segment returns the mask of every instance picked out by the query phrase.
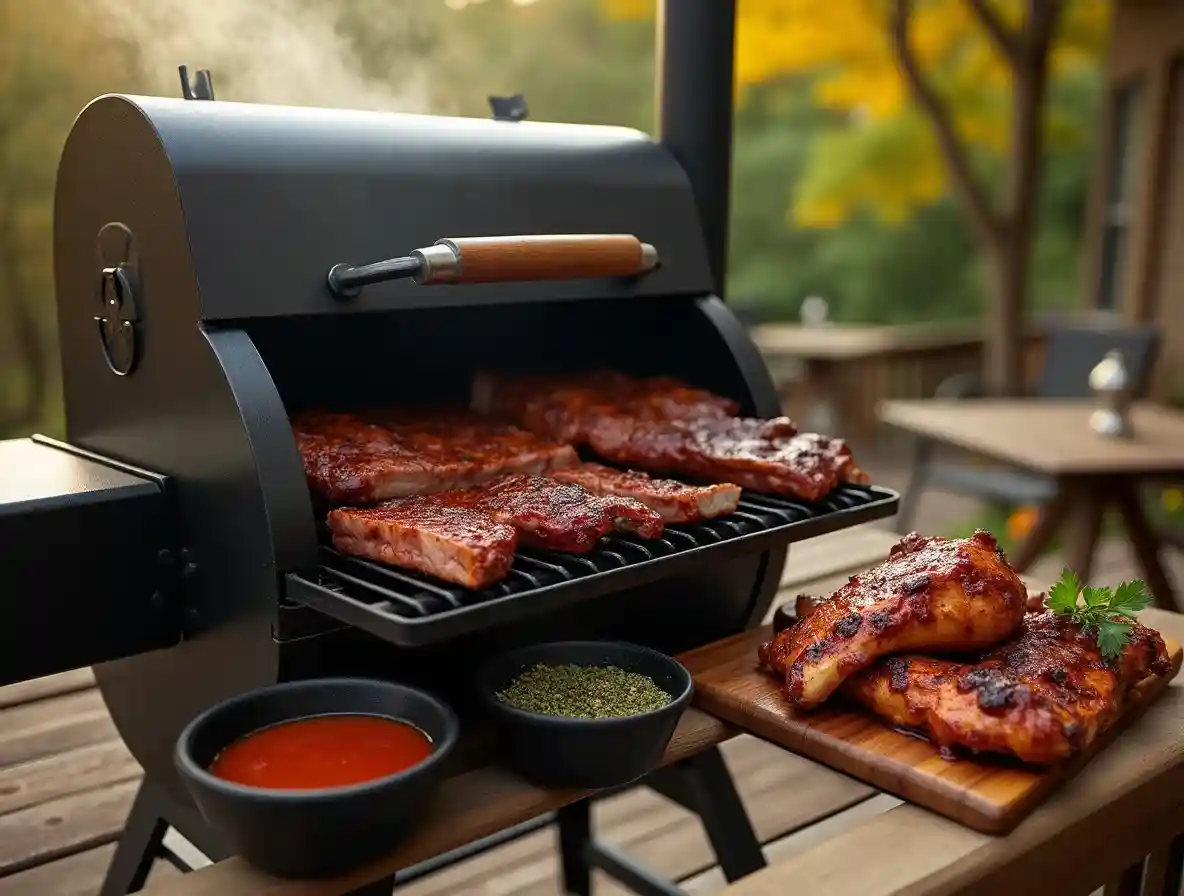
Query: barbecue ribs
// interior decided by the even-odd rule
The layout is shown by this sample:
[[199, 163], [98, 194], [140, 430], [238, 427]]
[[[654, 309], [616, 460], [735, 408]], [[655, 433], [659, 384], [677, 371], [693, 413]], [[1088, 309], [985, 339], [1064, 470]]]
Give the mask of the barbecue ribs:
[[1082, 635], [1075, 624], [1050, 612], [1027, 615], [1017, 638], [991, 652], [980, 662], [972, 664], [919, 656], [888, 657], [843, 683], [840, 694], [863, 705], [894, 726], [923, 732], [949, 756], [953, 748], [1013, 755], [1028, 763], [1049, 764], [1087, 747], [1111, 724], [1123, 708], [1130, 689], [1150, 674], [1165, 675], [1172, 667], [1160, 634], [1137, 623], [1118, 661], [1109, 664], [1101, 656], [1094, 637]]
[[292, 424], [309, 484], [317, 496], [330, 503], [369, 504], [391, 498], [475, 486], [509, 473], [541, 473], [578, 463], [578, 457], [572, 446], [550, 441], [518, 428], [486, 420], [470, 413], [402, 414], [371, 412], [364, 414], [313, 413], [297, 416]]
[[884, 656], [907, 651], [932, 650], [947, 652], [970, 651], [994, 646], [1017, 632], [1023, 618], [1027, 594], [1025, 586], [1003, 556], [992, 534], [979, 530], [969, 539], [925, 538], [913, 533], [896, 543], [885, 562], [863, 574], [853, 577], [827, 600], [820, 602], [809, 615], [759, 648], [760, 664], [784, 677], [788, 699], [801, 708], [817, 707], [847, 678]]
[[817, 502], [842, 482], [866, 482], [866, 476], [854, 463], [849, 449], [843, 441], [814, 434], [800, 434], [789, 418], [760, 419], [735, 417], [739, 407], [733, 402], [667, 378], [633, 379], [617, 373], [598, 373], [555, 380], [525, 377], [505, 377], [479, 373], [473, 384], [473, 404], [476, 409], [508, 418], [541, 436], [591, 447], [599, 456], [620, 465], [662, 474], [680, 474]]
[[498, 522], [488, 513], [442, 502], [434, 495], [402, 498], [372, 508], [344, 508], [331, 511], [327, 519], [334, 546], [343, 553], [360, 556], [427, 574], [472, 589], [481, 589], [497, 582], [508, 574], [518, 542], [518, 532], [513, 526]]
[[655, 479], [642, 472], [631, 471], [625, 472], [595, 463], [586, 463], [553, 472], [548, 475], [561, 482], [578, 484], [596, 495], [631, 497], [659, 514], [665, 523], [687, 523], [721, 516], [735, 512], [741, 495], [740, 487], [729, 483], [701, 486], [689, 485], [672, 479]]
[[599, 497], [577, 485], [521, 473], [501, 477], [480, 488], [447, 491], [392, 500], [370, 508], [341, 508], [329, 512], [327, 521], [336, 549], [421, 572], [471, 588], [484, 588], [507, 575], [517, 543], [580, 554], [592, 550], [602, 537], [616, 530], [647, 538], [658, 538], [664, 529], [660, 515], [629, 497]]
[[452, 494], [452, 500], [468, 503], [474, 508], [488, 513], [498, 521], [518, 528], [524, 544], [566, 552], [584, 553], [593, 549], [602, 537], [616, 530], [648, 539], [659, 538], [664, 530], [661, 516], [638, 501], [628, 497], [601, 497], [576, 484], [560, 482], [546, 477], [515, 474], [502, 477], [479, 489]]

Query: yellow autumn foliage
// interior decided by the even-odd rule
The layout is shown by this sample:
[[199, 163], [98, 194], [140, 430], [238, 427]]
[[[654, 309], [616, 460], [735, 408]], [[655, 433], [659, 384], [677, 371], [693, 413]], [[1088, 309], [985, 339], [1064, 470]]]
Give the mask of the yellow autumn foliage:
[[[820, 138], [804, 180], [797, 185], [792, 214], [798, 225], [814, 227], [837, 226], [859, 207], [871, 208], [887, 221], [903, 221], [915, 210], [940, 198], [947, 192], [946, 174], [931, 130], [914, 107], [894, 56], [887, 25], [889, 4], [883, 0], [738, 0], [736, 51], [737, 86], [742, 99], [746, 86], [788, 76], [808, 76], [818, 105], [849, 115], [848, 127]], [[916, 0], [909, 38], [924, 73], [950, 108], [959, 135], [977, 158], [998, 157], [1008, 145], [1010, 116], [1010, 71], [966, 0]], [[1049, 62], [1054, 79], [1098, 67], [1109, 24], [1110, 0], [1068, 0]], [[617, 19], [644, 19], [655, 15], [655, 0], [602, 0], [606, 14]], [[995, 9], [1013, 27], [1020, 23], [1021, 0], [994, 0]], [[678, 14], [678, 0], [668, 0], [671, 14]]]

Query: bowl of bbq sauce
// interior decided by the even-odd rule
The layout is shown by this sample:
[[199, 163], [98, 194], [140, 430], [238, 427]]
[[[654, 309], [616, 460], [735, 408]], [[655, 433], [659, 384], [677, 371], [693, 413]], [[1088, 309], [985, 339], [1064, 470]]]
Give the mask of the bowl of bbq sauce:
[[179, 735], [174, 758], [181, 777], [206, 821], [221, 834], [233, 851], [261, 869], [287, 878], [313, 878], [342, 872], [391, 852], [425, 815], [459, 736], [459, 724], [450, 707], [428, 693], [391, 682], [337, 677], [279, 684], [236, 696], [201, 713]]

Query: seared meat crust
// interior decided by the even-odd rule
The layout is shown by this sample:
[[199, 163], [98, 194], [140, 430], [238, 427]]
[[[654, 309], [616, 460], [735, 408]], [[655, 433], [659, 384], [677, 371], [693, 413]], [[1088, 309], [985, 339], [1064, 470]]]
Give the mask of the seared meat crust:
[[952, 653], [980, 650], [997, 644], [1016, 633], [1025, 612], [1026, 588], [989, 533], [980, 530], [968, 539], [924, 538], [913, 532], [893, 547], [886, 562], [852, 579], [804, 618], [759, 649], [760, 664], [785, 678], [787, 697], [800, 708], [812, 708], [822, 703], [849, 677], [873, 664], [878, 658], [907, 651], [929, 650]]

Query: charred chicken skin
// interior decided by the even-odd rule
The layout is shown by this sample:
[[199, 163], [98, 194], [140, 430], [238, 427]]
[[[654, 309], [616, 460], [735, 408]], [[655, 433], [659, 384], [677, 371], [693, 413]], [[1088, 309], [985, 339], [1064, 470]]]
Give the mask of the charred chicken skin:
[[1012, 755], [1031, 764], [1049, 764], [1084, 749], [1111, 725], [1123, 708], [1129, 690], [1150, 674], [1163, 675], [1171, 670], [1163, 638], [1156, 632], [1136, 622], [1121, 655], [1112, 663], [1102, 658], [1093, 635], [1081, 635], [1078, 625], [1051, 612], [1028, 614], [1017, 637], [973, 664], [920, 656], [890, 657], [844, 682], [840, 694], [866, 707], [893, 726], [920, 731], [949, 755], [954, 748]]
[[843, 681], [887, 655], [922, 650], [952, 653], [983, 650], [1015, 635], [1025, 614], [1026, 587], [1000, 551], [992, 534], [980, 530], [968, 539], [925, 538], [913, 532], [895, 545], [884, 563], [853, 578], [806, 617], [759, 648], [760, 665], [784, 677], [787, 697], [801, 709], [817, 707], [839, 688]]

